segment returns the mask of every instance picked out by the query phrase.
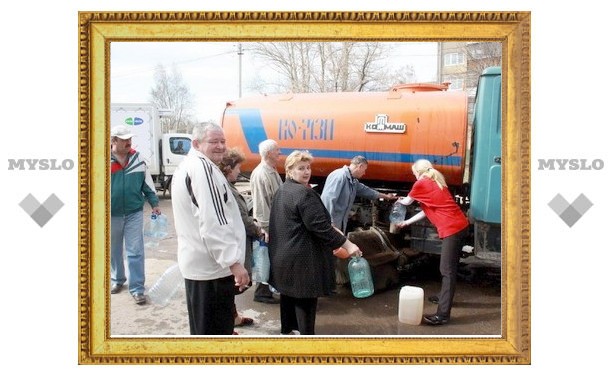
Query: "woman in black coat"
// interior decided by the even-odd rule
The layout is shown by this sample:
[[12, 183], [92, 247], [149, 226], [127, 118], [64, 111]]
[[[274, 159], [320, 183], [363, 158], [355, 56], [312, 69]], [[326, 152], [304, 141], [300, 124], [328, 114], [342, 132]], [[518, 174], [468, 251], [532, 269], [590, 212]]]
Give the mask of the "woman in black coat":
[[292, 334], [295, 329], [302, 335], [314, 335], [316, 312], [318, 297], [330, 295], [335, 286], [333, 250], [343, 246], [351, 255], [362, 255], [359, 247], [350, 241], [340, 232], [332, 226], [331, 219], [318, 194], [308, 184], [311, 174], [312, 155], [307, 151], [294, 151], [286, 158], [285, 165], [286, 179], [275, 194], [272, 202], [269, 229], [269, 249], [271, 268], [269, 283], [281, 293], [280, 305], [281, 327], [281, 334]]

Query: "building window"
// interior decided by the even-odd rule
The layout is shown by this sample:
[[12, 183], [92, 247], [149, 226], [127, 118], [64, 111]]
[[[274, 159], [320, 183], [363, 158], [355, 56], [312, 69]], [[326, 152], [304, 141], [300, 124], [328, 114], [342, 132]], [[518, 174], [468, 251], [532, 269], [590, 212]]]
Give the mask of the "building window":
[[462, 53], [448, 53], [444, 55], [444, 65], [447, 66], [465, 64], [465, 55]]
[[460, 78], [456, 78], [451, 80], [450, 90], [463, 90], [464, 88], [464, 79]]
[[463, 77], [451, 76], [445, 76], [444, 78], [444, 82], [448, 82], [450, 83], [449, 90], [464, 90], [465, 88], [465, 81]]

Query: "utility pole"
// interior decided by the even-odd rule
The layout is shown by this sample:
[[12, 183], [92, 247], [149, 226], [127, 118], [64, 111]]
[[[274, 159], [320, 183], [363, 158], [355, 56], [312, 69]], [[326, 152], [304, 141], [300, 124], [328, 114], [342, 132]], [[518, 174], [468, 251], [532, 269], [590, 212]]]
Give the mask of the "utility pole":
[[242, 58], [243, 52], [241, 43], [238, 43], [238, 53], [237, 51], [239, 63], [238, 65], [239, 67], [238, 79], [239, 77], [238, 84], [239, 88], [238, 89], [238, 97], [241, 98], [242, 96]]
[[438, 49], [437, 54], [437, 81], [438, 83], [442, 83], [443, 79], [443, 63], [444, 59], [442, 51], [443, 43], [438, 41], [437, 45]]

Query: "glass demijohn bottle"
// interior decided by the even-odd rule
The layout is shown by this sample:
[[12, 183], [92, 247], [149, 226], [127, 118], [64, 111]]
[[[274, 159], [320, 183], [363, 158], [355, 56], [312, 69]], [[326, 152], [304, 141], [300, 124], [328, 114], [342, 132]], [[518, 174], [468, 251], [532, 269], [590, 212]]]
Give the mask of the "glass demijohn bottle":
[[353, 256], [348, 265], [349, 277], [353, 295], [357, 298], [363, 298], [371, 296], [374, 292], [374, 286], [370, 268], [366, 259], [358, 256]]

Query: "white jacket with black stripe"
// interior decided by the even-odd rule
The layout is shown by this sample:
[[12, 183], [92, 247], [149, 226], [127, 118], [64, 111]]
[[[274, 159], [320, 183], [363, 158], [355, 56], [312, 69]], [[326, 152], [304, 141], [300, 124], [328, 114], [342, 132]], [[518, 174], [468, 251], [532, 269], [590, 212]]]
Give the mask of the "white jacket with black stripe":
[[238, 261], [244, 265], [245, 253], [245, 230], [238, 205], [232, 193], [226, 178], [215, 164], [203, 154], [192, 148], [173, 175], [171, 192], [175, 226], [178, 244], [178, 264], [183, 277], [192, 280], [211, 280], [231, 275], [229, 267]]

